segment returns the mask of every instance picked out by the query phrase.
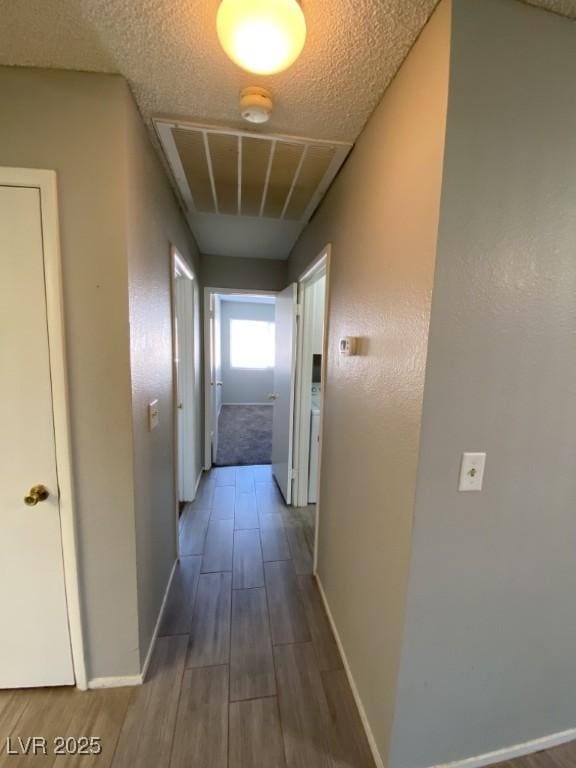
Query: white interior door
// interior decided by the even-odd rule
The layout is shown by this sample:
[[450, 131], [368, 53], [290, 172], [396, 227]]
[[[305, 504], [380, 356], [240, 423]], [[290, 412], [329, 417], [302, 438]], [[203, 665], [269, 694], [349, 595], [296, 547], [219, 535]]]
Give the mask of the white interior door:
[[275, 321], [274, 403], [272, 449], [272, 467], [274, 476], [287, 504], [291, 504], [292, 484], [292, 464], [296, 354], [296, 320], [297, 284], [292, 284], [277, 295]]
[[[74, 684], [74, 679], [68, 623], [62, 552], [58, 482], [56, 463], [47, 323], [39, 188], [0, 186], [0, 448], [0, 543], [0, 603], [3, 617], [0, 634], [0, 688]], [[49, 495], [42, 501], [42, 493], [30, 493], [35, 485], [43, 485]], [[24, 504], [25, 495], [32, 506]]]
[[195, 454], [195, 376], [194, 363], [195, 359], [194, 308], [194, 285], [192, 280], [185, 276], [177, 276], [175, 285], [176, 311], [176, 367], [178, 422], [178, 463], [179, 501], [190, 501], [194, 500], [196, 481], [194, 469], [196, 465]]
[[221, 338], [221, 298], [215, 294], [214, 299], [212, 327], [213, 337], [213, 396], [212, 400], [213, 414], [213, 430], [212, 455], [213, 461], [216, 459], [218, 451], [218, 420], [222, 404], [222, 369]]

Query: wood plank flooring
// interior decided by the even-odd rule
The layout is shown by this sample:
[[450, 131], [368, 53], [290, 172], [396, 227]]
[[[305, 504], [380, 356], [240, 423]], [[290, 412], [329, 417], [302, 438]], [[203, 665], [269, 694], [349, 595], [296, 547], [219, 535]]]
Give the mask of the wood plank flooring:
[[[374, 768], [367, 744], [312, 572], [314, 537], [314, 509], [287, 509], [267, 467], [220, 467], [203, 477], [196, 500], [185, 507], [180, 523], [180, 554], [147, 681], [140, 687], [81, 692], [70, 688], [0, 692], [0, 767], [45, 765], [73, 767], [204, 768]], [[5, 737], [34, 736], [100, 735], [104, 752], [99, 756], [6, 755]]]
[[[0, 691], [0, 768], [47, 766], [58, 768], [189, 768], [374, 768], [374, 763], [312, 571], [315, 509], [286, 509], [268, 467], [219, 468], [203, 477], [196, 500], [185, 507], [180, 526], [181, 552], [147, 680], [142, 686], [81, 692], [73, 688]], [[7, 755], [6, 737], [100, 736], [103, 749], [101, 755]], [[502, 763], [494, 768], [575, 768], [576, 746], [575, 742], [539, 754]]]

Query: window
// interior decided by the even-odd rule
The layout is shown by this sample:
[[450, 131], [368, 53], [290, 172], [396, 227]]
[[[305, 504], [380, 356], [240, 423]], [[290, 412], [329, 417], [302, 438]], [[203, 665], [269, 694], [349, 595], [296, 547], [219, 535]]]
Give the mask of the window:
[[275, 322], [236, 319], [230, 319], [230, 368], [257, 369], [274, 368], [275, 338]]

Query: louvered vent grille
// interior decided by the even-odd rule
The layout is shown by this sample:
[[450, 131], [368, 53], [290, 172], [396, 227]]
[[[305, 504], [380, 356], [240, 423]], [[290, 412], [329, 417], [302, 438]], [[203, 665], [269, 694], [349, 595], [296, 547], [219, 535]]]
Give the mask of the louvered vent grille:
[[228, 131], [201, 126], [164, 124], [161, 129], [157, 122], [160, 137], [174, 170], [175, 162], [170, 156], [170, 144], [177, 155], [179, 174], [175, 172], [180, 188], [187, 187], [183, 196], [191, 213], [225, 214], [283, 220], [302, 221], [309, 218], [349, 150], [351, 145], [334, 142], [324, 142], [288, 137], [270, 136]]

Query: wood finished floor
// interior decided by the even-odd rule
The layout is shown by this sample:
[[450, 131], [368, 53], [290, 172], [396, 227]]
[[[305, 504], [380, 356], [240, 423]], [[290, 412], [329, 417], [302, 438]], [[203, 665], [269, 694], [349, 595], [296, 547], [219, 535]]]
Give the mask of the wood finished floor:
[[[185, 768], [373, 768], [374, 764], [312, 572], [314, 536], [314, 508], [286, 508], [272, 479], [270, 466], [219, 468], [204, 476], [195, 502], [186, 506], [180, 522], [181, 557], [174, 576], [147, 681], [140, 687], [81, 692], [70, 688], [0, 691], [0, 766], [97, 766], [101, 768]], [[6, 755], [6, 736], [35, 737], [94, 735], [102, 738], [103, 755], [79, 757]]]
[[[69, 688], [0, 691], [0, 767], [33, 766], [123, 768], [373, 768], [373, 761], [311, 569], [314, 534], [313, 509], [286, 508], [272, 480], [269, 467], [219, 468], [204, 477], [195, 503], [186, 506], [180, 525], [181, 554], [146, 683], [142, 686], [82, 692]], [[56, 736], [101, 736], [103, 751], [99, 756], [6, 755], [6, 737], [44, 736], [49, 742]], [[556, 748], [498, 764], [495, 768], [576, 768], [576, 741]]]

